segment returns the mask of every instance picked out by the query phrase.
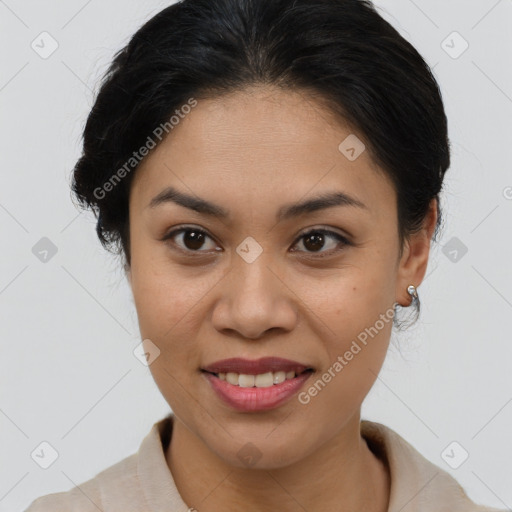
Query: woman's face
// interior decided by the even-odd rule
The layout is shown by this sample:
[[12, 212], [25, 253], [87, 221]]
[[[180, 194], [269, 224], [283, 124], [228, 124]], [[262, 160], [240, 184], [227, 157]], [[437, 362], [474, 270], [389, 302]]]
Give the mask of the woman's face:
[[[154, 151], [142, 162], [132, 184], [129, 203], [131, 263], [129, 274], [141, 332], [150, 356], [150, 369], [159, 388], [175, 414], [205, 446], [228, 464], [242, 467], [246, 450], [260, 459], [257, 466], [270, 468], [288, 465], [318, 451], [323, 444], [341, 434], [348, 425], [359, 425], [360, 406], [380, 371], [390, 339], [394, 303], [409, 304], [406, 286], [422, 281], [427, 261], [431, 230], [399, 258], [396, 197], [391, 181], [374, 165], [351, 131], [307, 95], [266, 88], [256, 88], [215, 99], [199, 101]], [[277, 366], [270, 376], [267, 367], [237, 372], [236, 362], [229, 373], [268, 374], [256, 379], [264, 388], [250, 387], [252, 377], [241, 377], [239, 387], [203, 370], [209, 365], [233, 357], [252, 361], [269, 357], [289, 359], [313, 370], [279, 384], [268, 384], [284, 377]], [[346, 194], [353, 201], [331, 201], [331, 207], [289, 208], [324, 195]], [[188, 208], [170, 199], [172, 193], [151, 204], [153, 199], [170, 187], [191, 199]], [[200, 206], [204, 200], [227, 215], [220, 217]]]

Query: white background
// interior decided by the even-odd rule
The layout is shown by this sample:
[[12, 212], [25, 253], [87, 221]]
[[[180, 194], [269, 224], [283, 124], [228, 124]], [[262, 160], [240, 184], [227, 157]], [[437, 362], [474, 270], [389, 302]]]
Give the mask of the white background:
[[[0, 511], [22, 510], [39, 495], [68, 490], [136, 451], [153, 424], [170, 411], [147, 370], [131, 353], [140, 341], [133, 301], [117, 261], [99, 246], [92, 213], [79, 213], [70, 200], [69, 174], [80, 153], [81, 132], [101, 76], [116, 50], [122, 47], [141, 24], [166, 6], [169, 2], [129, 0], [46, 2], [31, 0], [0, 0], [1, 67], [0, 80], [0, 232], [2, 243], [0, 270], [0, 392]], [[423, 310], [418, 326], [395, 338], [382, 371], [363, 407], [363, 417], [389, 425], [431, 461], [453, 474], [473, 500], [501, 508], [512, 508], [512, 389], [510, 320], [512, 316], [512, 150], [512, 0], [378, 0], [379, 10], [419, 51], [433, 68], [441, 87], [449, 122], [453, 158], [442, 199], [446, 224], [438, 244], [433, 247], [427, 277], [419, 289]], [[440, 455], [453, 440], [469, 451], [469, 459], [455, 471], [449, 468]], [[29, 455], [44, 440], [58, 450], [59, 458], [45, 471]], [[48, 59], [42, 59], [30, 46], [43, 30], [49, 32], [60, 46]], [[470, 45], [456, 60], [446, 53], [441, 43], [456, 30]], [[44, 264], [31, 251], [41, 237], [48, 237], [59, 251]], [[445, 255], [456, 236], [469, 250], [455, 262]], [[447, 40], [456, 52], [462, 41]]]

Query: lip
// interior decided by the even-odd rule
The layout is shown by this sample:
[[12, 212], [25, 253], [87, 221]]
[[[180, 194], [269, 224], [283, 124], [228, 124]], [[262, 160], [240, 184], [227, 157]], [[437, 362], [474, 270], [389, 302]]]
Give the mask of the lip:
[[255, 375], [269, 372], [286, 371], [284, 372], [294, 371], [298, 375], [311, 368], [315, 370], [311, 367], [295, 361], [278, 357], [264, 357], [256, 360], [252, 360], [241, 358], [234, 358], [219, 360], [200, 369], [210, 373], [227, 373], [231, 372], [240, 374]]
[[292, 379], [288, 379], [281, 383], [264, 388], [250, 387], [241, 387], [222, 380], [212, 373], [204, 371], [201, 375], [207, 379], [213, 390], [222, 401], [228, 405], [241, 412], [255, 412], [275, 409], [283, 404], [299, 391], [305, 382], [315, 372], [309, 371], [301, 374]]

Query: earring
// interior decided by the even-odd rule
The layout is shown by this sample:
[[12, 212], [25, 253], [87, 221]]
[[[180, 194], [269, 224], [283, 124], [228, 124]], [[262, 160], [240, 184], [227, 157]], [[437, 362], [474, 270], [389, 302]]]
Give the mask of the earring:
[[407, 291], [412, 298], [412, 302], [413, 301], [418, 299], [418, 295], [416, 287], [413, 285], [409, 285], [407, 289]]

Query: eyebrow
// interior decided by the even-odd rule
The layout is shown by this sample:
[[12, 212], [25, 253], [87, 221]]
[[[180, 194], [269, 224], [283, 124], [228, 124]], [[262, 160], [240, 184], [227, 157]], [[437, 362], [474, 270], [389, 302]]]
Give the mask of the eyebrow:
[[[368, 210], [367, 206], [359, 200], [343, 192], [338, 191], [334, 192], [324, 193], [301, 202], [284, 205], [277, 211], [276, 220], [281, 221], [304, 214], [338, 206], [346, 206], [355, 207]], [[168, 187], [153, 198], [147, 206], [153, 209], [160, 205], [171, 202], [199, 213], [215, 218], [222, 219], [227, 219], [231, 217], [229, 211], [220, 206], [201, 198], [192, 196], [178, 190], [173, 187]]]

